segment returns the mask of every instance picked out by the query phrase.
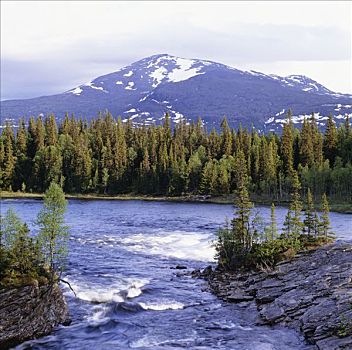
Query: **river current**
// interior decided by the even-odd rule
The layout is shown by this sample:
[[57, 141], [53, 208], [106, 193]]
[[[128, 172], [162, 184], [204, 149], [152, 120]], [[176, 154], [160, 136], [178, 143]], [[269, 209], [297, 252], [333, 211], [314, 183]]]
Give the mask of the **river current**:
[[[236, 305], [224, 303], [207, 291], [205, 281], [191, 278], [188, 271], [214, 264], [214, 249], [212, 245], [217, 229], [224, 223], [225, 217], [232, 218], [233, 208], [229, 205], [135, 201], [117, 201], [103, 200], [95, 201], [69, 200], [66, 222], [70, 227], [69, 256], [67, 269], [64, 277], [78, 294], [76, 298], [66, 285], [62, 284], [73, 321], [69, 327], [60, 326], [51, 335], [22, 344], [15, 349], [91, 349], [96, 350], [117, 349], [207, 349], [262, 350], [286, 350], [309, 349], [299, 334], [292, 330], [280, 327], [255, 326], [256, 311]], [[43, 203], [39, 200], [19, 199], [1, 200], [1, 214], [11, 207], [35, 231], [34, 220]], [[339, 239], [352, 239], [352, 215], [331, 213], [332, 226]], [[270, 218], [270, 207], [257, 207], [263, 218]], [[277, 212], [278, 223], [282, 222], [287, 209], [278, 207]], [[188, 270], [176, 270], [177, 265], [186, 265]]]

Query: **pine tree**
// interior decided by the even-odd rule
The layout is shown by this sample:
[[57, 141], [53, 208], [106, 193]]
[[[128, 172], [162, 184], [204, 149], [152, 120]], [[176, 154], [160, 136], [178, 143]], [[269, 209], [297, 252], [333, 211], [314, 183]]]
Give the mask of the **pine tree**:
[[331, 230], [330, 224], [329, 213], [330, 210], [328, 200], [326, 194], [324, 193], [322, 197], [322, 213], [320, 219], [320, 230], [321, 234], [326, 240], [329, 238], [333, 238], [334, 234]]
[[336, 128], [332, 115], [330, 115], [328, 120], [326, 129], [324, 137], [324, 153], [327, 159], [329, 159], [331, 165], [334, 164], [335, 159], [337, 151], [337, 132]]
[[304, 167], [305, 165], [312, 166], [314, 163], [314, 143], [313, 145], [314, 140], [313, 138], [311, 125], [310, 125], [306, 119], [304, 119], [301, 132], [300, 146], [299, 149], [301, 163]]
[[275, 211], [275, 207], [274, 203], [272, 203], [271, 208], [271, 218], [269, 230], [269, 238], [270, 240], [274, 240], [278, 235], [277, 223]]
[[57, 134], [58, 132], [56, 123], [54, 115], [50, 115], [50, 117], [46, 118], [45, 123], [45, 140], [46, 138], [45, 144], [49, 146], [55, 146], [57, 143], [58, 138]]
[[292, 230], [293, 223], [292, 222], [292, 213], [290, 209], [287, 212], [283, 225], [284, 226], [283, 231], [286, 237], [290, 237], [291, 236], [293, 231]]
[[15, 168], [14, 189], [21, 189], [23, 183], [25, 186], [27, 181], [28, 181], [31, 170], [31, 164], [30, 160], [27, 155], [27, 145], [28, 137], [25, 124], [22, 118], [19, 123], [18, 129], [16, 137], [16, 157], [17, 159]]
[[199, 188], [200, 181], [202, 168], [202, 163], [198, 151], [195, 151], [189, 159], [188, 163], [189, 183], [189, 188], [191, 192], [196, 192]]
[[314, 215], [313, 224], [313, 234], [316, 239], [320, 234], [320, 228], [321, 224], [319, 218], [319, 217], [316, 211], [315, 211]]
[[230, 128], [226, 117], [225, 116], [221, 123], [222, 132], [221, 137], [221, 151], [223, 155], [232, 155], [232, 137]]
[[35, 135], [35, 140], [36, 152], [37, 152], [43, 149], [45, 144], [45, 131], [41, 117], [38, 117], [37, 119], [36, 126]]
[[292, 113], [290, 109], [287, 114], [287, 121], [284, 125], [283, 127], [283, 131], [281, 141], [281, 151], [283, 166], [285, 173], [288, 177], [291, 177], [293, 173], [294, 168], [293, 167], [293, 145], [294, 139], [293, 132]]
[[[246, 166], [238, 169], [238, 181], [234, 205], [235, 205], [235, 213], [234, 218], [232, 221], [232, 229], [234, 237], [236, 244], [236, 253], [240, 258], [250, 251], [252, 247], [253, 241], [252, 233], [250, 229], [250, 220], [251, 210], [253, 205], [249, 198], [247, 187], [248, 183], [248, 178], [246, 170]], [[244, 153], [240, 150], [237, 155], [237, 160], [238, 164], [246, 165], [245, 157]]]
[[30, 117], [29, 121], [28, 130], [28, 137], [27, 154], [28, 158], [32, 160], [33, 159], [35, 155], [37, 150], [36, 141], [36, 128], [37, 130], [36, 123], [34, 117]]
[[312, 235], [314, 232], [316, 226], [314, 212], [315, 212], [312, 194], [311, 193], [310, 188], [308, 188], [307, 197], [307, 201], [305, 209], [304, 229], [304, 230], [308, 235]]
[[12, 129], [8, 123], [6, 126], [2, 136], [3, 138], [4, 152], [2, 168], [2, 182], [3, 188], [12, 191], [14, 180], [16, 162], [16, 158], [14, 152], [14, 134]]
[[310, 119], [310, 123], [312, 140], [314, 157], [314, 161], [315, 165], [321, 165], [323, 162], [323, 140], [322, 135], [319, 131], [317, 123], [313, 112], [312, 115]]
[[292, 198], [290, 206], [290, 210], [293, 214], [292, 221], [292, 234], [295, 236], [302, 234], [303, 224], [301, 220], [302, 203], [300, 198], [300, 194], [301, 184], [300, 184], [297, 172], [295, 171], [293, 175], [292, 185], [293, 189], [293, 191], [291, 195]]

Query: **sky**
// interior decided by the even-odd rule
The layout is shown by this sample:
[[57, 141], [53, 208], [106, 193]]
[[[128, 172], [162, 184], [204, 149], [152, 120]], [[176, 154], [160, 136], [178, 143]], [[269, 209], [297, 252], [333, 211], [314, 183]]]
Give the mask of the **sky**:
[[5, 1], [1, 0], [1, 100], [27, 98], [64, 92], [104, 74], [108, 74], [147, 56], [164, 53], [186, 58], [201, 58], [226, 64], [239, 69], [252, 70], [281, 75], [299, 74], [306, 75], [336, 92], [352, 93], [351, 51], [351, 27], [352, 7], [351, 2], [325, 1], [265, 1], [232, 2], [210, 1], [118, 1]]

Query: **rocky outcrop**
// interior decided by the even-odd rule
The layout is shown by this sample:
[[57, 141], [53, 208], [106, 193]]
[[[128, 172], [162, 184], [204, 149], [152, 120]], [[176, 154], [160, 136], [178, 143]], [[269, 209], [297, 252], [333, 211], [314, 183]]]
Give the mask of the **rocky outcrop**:
[[318, 350], [343, 350], [352, 349], [352, 244], [339, 242], [315, 250], [299, 254], [293, 260], [281, 262], [277, 267], [275, 271], [240, 274], [227, 273], [216, 271], [208, 275], [209, 284], [213, 292], [226, 301], [237, 303], [250, 302], [255, 302], [258, 310], [258, 323], [268, 325], [281, 324], [293, 327], [303, 333], [308, 343], [315, 344]]
[[27, 286], [15, 289], [0, 291], [0, 349], [6, 349], [17, 344], [21, 343], [26, 340], [35, 338], [49, 334], [57, 324], [67, 324], [70, 322], [67, 304], [60, 288], [56, 283], [52, 286]]

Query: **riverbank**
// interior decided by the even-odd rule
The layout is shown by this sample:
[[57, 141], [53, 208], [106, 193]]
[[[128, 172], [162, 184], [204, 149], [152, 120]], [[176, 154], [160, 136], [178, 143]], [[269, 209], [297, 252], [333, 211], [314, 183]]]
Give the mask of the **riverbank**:
[[258, 312], [258, 324], [267, 325], [274, 325], [278, 324], [291, 327], [302, 333], [309, 344], [315, 344], [317, 350], [343, 350], [352, 349], [352, 243], [338, 242], [317, 249], [299, 254], [291, 260], [279, 263], [274, 271], [251, 273], [233, 273], [207, 270], [202, 275], [207, 278], [211, 291], [220, 298], [228, 302], [239, 303], [244, 306], [256, 304]]
[[[132, 200], [155, 201], [180, 202], [226, 204], [233, 204], [234, 200], [234, 195], [232, 194], [224, 196], [196, 195], [174, 196], [156, 196], [146, 195], [124, 194], [114, 196], [101, 194], [66, 194], [66, 199], [96, 200]], [[21, 198], [42, 199], [44, 194], [38, 193], [16, 192], [1, 191], [1, 198], [7, 199], [8, 198]], [[352, 203], [340, 202], [330, 202], [330, 210], [334, 212], [349, 214], [352, 214]], [[252, 200], [256, 205], [271, 205], [272, 201], [268, 199], [258, 198], [252, 198]], [[275, 205], [286, 207], [290, 204], [284, 201], [280, 202], [274, 201]], [[319, 207], [319, 203], [315, 206]]]

